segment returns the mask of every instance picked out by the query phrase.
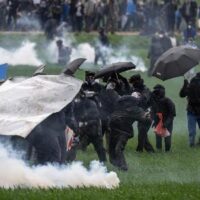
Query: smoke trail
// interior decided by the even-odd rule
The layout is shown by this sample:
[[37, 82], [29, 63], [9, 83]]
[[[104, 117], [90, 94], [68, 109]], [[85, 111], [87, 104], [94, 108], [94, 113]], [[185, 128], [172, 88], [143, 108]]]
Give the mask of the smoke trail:
[[35, 43], [28, 41], [26, 41], [22, 43], [22, 44], [19, 48], [12, 50], [8, 50], [0, 47], [0, 53], [1, 63], [7, 63], [13, 65], [28, 65], [37, 66], [42, 64], [42, 62], [38, 57], [35, 48]]
[[74, 188], [79, 187], [89, 187], [91, 186], [111, 189], [119, 186], [119, 180], [115, 172], [108, 172], [105, 166], [96, 161], [92, 161], [90, 165], [89, 169], [87, 169], [83, 166], [81, 162], [75, 162], [69, 165], [65, 166], [50, 165], [31, 167], [29, 166], [22, 160], [13, 155], [14, 154], [10, 155], [8, 151], [0, 145], [0, 187], [7, 188], [13, 188], [17, 187], [28, 188], [48, 188], [57, 187], [55, 188], [72, 187]]

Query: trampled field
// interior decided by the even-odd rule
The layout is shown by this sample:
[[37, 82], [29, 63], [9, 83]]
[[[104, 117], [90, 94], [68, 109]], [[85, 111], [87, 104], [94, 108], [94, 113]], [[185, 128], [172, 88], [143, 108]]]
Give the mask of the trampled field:
[[[179, 99], [179, 91], [182, 86], [183, 81], [183, 77], [170, 80], [163, 82], [155, 78], [148, 78], [145, 72], [140, 72], [145, 80], [146, 85], [152, 89], [155, 84], [160, 83], [166, 87], [166, 95], [172, 98], [176, 105], [177, 115], [174, 122], [174, 128], [172, 140], [172, 151], [168, 153], [162, 152], [158, 152], [151, 154], [144, 152], [139, 154], [135, 151], [137, 143], [137, 128], [135, 128], [135, 134], [134, 138], [130, 140], [125, 150], [125, 154], [129, 167], [128, 172], [122, 172], [112, 166], [108, 163], [105, 163], [109, 171], [114, 171], [118, 174], [120, 181], [119, 188], [111, 190], [107, 189], [88, 188], [64, 189], [50, 189], [46, 190], [42, 189], [8, 189], [10, 190], [0, 189], [0, 199], [58, 199], [147, 199], [158, 199], [163, 200], [168, 199], [185, 200], [200, 199], [200, 161], [199, 157], [200, 153], [200, 145], [190, 149], [188, 143], [186, 112], [186, 99]], [[124, 51], [124, 47], [129, 50], [125, 53], [129, 56], [122, 58], [130, 58], [131, 55], [136, 55], [142, 57], [146, 66], [148, 66], [147, 53], [149, 42], [148, 38], [137, 36], [116, 36], [110, 36], [111, 43], [115, 52]], [[1, 34], [0, 39], [1, 48], [10, 49], [18, 48], [23, 40], [29, 40], [37, 43], [36, 47], [36, 51], [43, 62], [46, 58], [46, 54], [47, 49], [44, 37], [40, 35], [5, 35]], [[13, 66], [9, 68], [9, 76], [30, 76], [34, 70], [33, 66], [17, 64], [17, 66]], [[88, 166], [90, 161], [98, 158], [91, 145], [86, 152], [78, 152], [77, 160], [83, 161], [85, 166]], [[95, 35], [83, 35], [73, 37], [73, 45], [76, 49], [80, 43], [86, 42], [93, 43]], [[56, 65], [48, 61], [46, 73], [50, 74], [59, 73], [63, 70]], [[153, 131], [149, 130], [149, 135], [151, 143], [155, 146], [155, 137]], [[83, 80], [84, 74], [83, 70], [79, 70], [76, 75]], [[21, 59], [26, 59], [27, 55], [19, 54]], [[128, 77], [135, 72], [123, 73]], [[200, 131], [198, 131], [197, 140], [200, 136]], [[91, 63], [87, 66], [92, 67]]]

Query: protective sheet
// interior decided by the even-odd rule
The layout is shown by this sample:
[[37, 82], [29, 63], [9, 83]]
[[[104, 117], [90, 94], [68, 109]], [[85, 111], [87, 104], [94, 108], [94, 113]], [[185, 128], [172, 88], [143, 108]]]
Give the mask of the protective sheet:
[[5, 83], [0, 86], [0, 134], [5, 135], [17, 135], [25, 138], [29, 134], [33, 128], [46, 118], [53, 113], [58, 112], [68, 104], [69, 104], [79, 91], [82, 83], [80, 80], [70, 77], [63, 75], [40, 75], [38, 76], [32, 77], [24, 80], [20, 79], [19, 81], [15, 79], [6, 81]]

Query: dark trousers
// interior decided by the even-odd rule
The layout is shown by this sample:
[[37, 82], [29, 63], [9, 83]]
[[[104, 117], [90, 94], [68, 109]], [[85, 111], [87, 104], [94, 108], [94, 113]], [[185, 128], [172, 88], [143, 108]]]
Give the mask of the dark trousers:
[[[171, 135], [164, 138], [165, 147], [165, 151], [170, 151], [171, 147]], [[157, 135], [156, 136], [156, 148], [159, 150], [163, 149], [162, 148], [162, 137]]]
[[76, 16], [76, 31], [81, 32], [82, 31], [83, 23], [83, 17], [81, 16]]
[[190, 146], [194, 146], [195, 144], [196, 128], [197, 123], [199, 128], [200, 128], [200, 115], [196, 115], [188, 111], [187, 116], [188, 126], [189, 138], [189, 142]]
[[100, 52], [95, 52], [95, 57], [94, 64], [97, 65], [99, 60], [100, 58], [104, 66], [106, 64], [106, 60], [102, 52], [98, 51]]
[[[170, 133], [170, 136], [165, 137], [164, 140], [165, 145], [165, 149], [166, 153], [168, 151], [170, 151], [171, 147], [171, 141], [173, 126], [173, 121], [167, 128]], [[162, 137], [157, 135], [156, 136], [156, 148], [159, 150], [163, 149], [162, 148]]]
[[154, 152], [153, 146], [150, 143], [148, 137], [148, 131], [151, 125], [151, 122], [138, 122], [138, 144], [136, 150], [136, 151], [141, 152], [143, 151], [144, 148], [147, 152]]
[[113, 130], [111, 130], [111, 132], [109, 140], [109, 157], [111, 164], [118, 167], [122, 170], [126, 170], [125, 171], [128, 169], [124, 154], [124, 150], [126, 145], [129, 138], [123, 135], [124, 134], [115, 136], [114, 134], [117, 133]]
[[80, 141], [81, 145], [81, 148], [84, 149], [91, 143], [92, 143], [100, 161], [103, 162], [107, 161], [106, 160], [106, 152], [103, 146], [103, 138], [102, 134], [101, 123], [100, 122], [96, 122], [96, 123], [91, 124], [87, 126], [81, 127], [80, 131], [81, 133], [81, 137]]

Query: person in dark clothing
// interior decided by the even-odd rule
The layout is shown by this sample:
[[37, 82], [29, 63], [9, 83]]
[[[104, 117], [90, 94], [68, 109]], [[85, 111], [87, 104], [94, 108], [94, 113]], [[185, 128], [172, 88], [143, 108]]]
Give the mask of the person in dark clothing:
[[190, 82], [190, 83], [186, 80], [184, 80], [184, 84], [182, 88], [181, 89], [179, 94], [181, 98], [187, 97], [187, 102], [188, 100], [187, 107], [187, 118], [188, 124], [189, 140], [189, 144], [192, 148], [195, 144], [196, 128], [196, 122], [198, 125], [200, 129], [200, 72], [198, 72], [195, 77], [192, 78]]
[[191, 21], [193, 26], [195, 27], [196, 25], [197, 10], [198, 8], [197, 2], [194, 0], [186, 0], [183, 4], [180, 10], [183, 17], [187, 24]]
[[[86, 97], [87, 98], [95, 102], [98, 108], [99, 110], [101, 106], [101, 104], [98, 97], [99, 94], [104, 87], [104, 86], [99, 83], [95, 81], [95, 74], [94, 72], [86, 71], [85, 74], [85, 80], [81, 87], [80, 93]], [[80, 145], [79, 145], [81, 150], [85, 151], [90, 142], [90, 138], [88, 134], [84, 134], [86, 135], [83, 135], [80, 141]]]
[[190, 39], [194, 40], [196, 36], [197, 32], [196, 34], [196, 30], [195, 27], [193, 27], [191, 22], [190, 21], [186, 28], [183, 32], [184, 41], [185, 43], [189, 42]]
[[61, 3], [57, 0], [54, 0], [51, 5], [50, 7], [53, 19], [55, 19], [57, 23], [57, 25], [59, 25], [61, 21], [61, 17], [62, 11]]
[[172, 47], [172, 44], [170, 39], [163, 31], [159, 31], [159, 33], [155, 34], [152, 38], [150, 47], [148, 55], [148, 58], [150, 58], [150, 66], [148, 70], [148, 76], [150, 76], [152, 75], [152, 71], [154, 67], [154, 65], [158, 58], [166, 51]]
[[163, 6], [162, 10], [164, 11], [166, 20], [166, 31], [170, 32], [174, 32], [175, 24], [175, 15], [177, 8], [177, 4], [175, 0], [169, 0], [169, 2], [168, 0], [164, 6]]
[[59, 40], [55, 43], [57, 43], [58, 51], [58, 64], [66, 66], [65, 65], [70, 61], [71, 49], [70, 47], [66, 47], [63, 45], [63, 41], [61, 40]]
[[151, 76], [152, 71], [154, 67], [154, 65], [159, 56], [163, 53], [164, 53], [164, 50], [161, 43], [160, 38], [159, 36], [155, 34], [152, 38], [151, 41], [151, 43], [150, 48], [148, 53], [148, 57], [150, 60], [150, 66], [148, 70], [148, 76]]
[[88, 146], [90, 143], [93, 144], [94, 148], [97, 153], [100, 162], [105, 162], [106, 160], [106, 154], [105, 150], [103, 146], [103, 138], [101, 124], [101, 120], [97, 105], [96, 104], [93, 100], [87, 98], [83, 93], [79, 93], [72, 103], [71, 103], [73, 107], [72, 110], [72, 114], [71, 118], [73, 119], [74, 118], [72, 125], [70, 124], [69, 123], [69, 127], [73, 129], [76, 134], [77, 137], [79, 137], [80, 143], [76, 144], [73, 148], [72, 151], [74, 155], [75, 159], [76, 151], [83, 146], [82, 142], [85, 142], [84, 145]]
[[83, 84], [82, 85], [81, 89], [84, 91], [92, 91], [96, 93], [99, 93], [103, 87], [101, 84], [96, 81], [95, 80], [95, 74], [94, 72], [86, 71], [85, 74], [85, 80]]
[[[165, 94], [165, 89], [162, 85], [158, 84], [154, 87], [152, 94], [152, 105], [151, 109], [154, 122], [152, 127], [156, 127], [160, 121], [161, 120], [162, 120], [162, 128], [166, 128], [165, 131], [170, 135], [166, 135], [166, 137], [164, 137], [165, 145], [165, 152], [170, 151], [171, 147], [171, 139], [173, 128], [173, 122], [174, 118], [176, 115], [175, 105], [170, 98], [166, 97]], [[157, 133], [156, 136], [156, 148], [159, 150], [163, 149], [162, 148], [162, 136]], [[162, 119], [159, 119], [159, 115], [163, 116], [161, 117]]]
[[17, 14], [17, 13], [19, 6], [19, 1], [17, 0], [9, 0], [7, 1], [8, 11], [8, 15], [7, 22], [8, 28], [11, 28], [12, 19], [13, 21], [14, 29], [16, 28]]
[[[127, 95], [131, 93], [131, 89], [129, 83], [127, 79], [118, 73], [113, 73], [107, 77], [104, 77], [104, 82], [107, 82], [106, 87], [111, 87], [111, 89], [114, 89], [118, 94], [122, 96], [123, 95]], [[113, 87], [115, 88], [112, 88]]]
[[46, 21], [44, 27], [44, 32], [47, 40], [53, 40], [55, 38], [56, 34], [57, 24], [56, 20], [51, 17], [49, 17]]
[[125, 158], [124, 153], [123, 153], [128, 140], [129, 139], [133, 137], [133, 129], [132, 125], [135, 121], [139, 121], [145, 123], [146, 123], [151, 120], [150, 119], [147, 113], [145, 113], [143, 109], [138, 106], [138, 101], [136, 98], [129, 95], [126, 95], [122, 97], [116, 102], [114, 111], [111, 115], [110, 124], [110, 128], [109, 149], [109, 157], [111, 164], [112, 164], [122, 170], [127, 171], [128, 167]]
[[[151, 93], [149, 89], [145, 86], [144, 81], [139, 74], [136, 74], [131, 77], [130, 77], [129, 81], [132, 85], [132, 96], [140, 97], [139, 98], [139, 104], [143, 110], [148, 112], [150, 107], [150, 103]], [[147, 133], [151, 125], [151, 121], [149, 120], [147, 121], [138, 121], [138, 125], [137, 123], [138, 129], [138, 144], [136, 150], [137, 151], [142, 153], [144, 148], [147, 152], [154, 152], [154, 150], [152, 146], [149, 141]]]
[[95, 48], [95, 55], [94, 64], [96, 65], [98, 64], [98, 60], [101, 59], [104, 66], [106, 63], [106, 57], [105, 48], [108, 48], [109, 46], [109, 41], [108, 37], [105, 32], [104, 29], [105, 28], [100, 28], [99, 30], [98, 43]]

